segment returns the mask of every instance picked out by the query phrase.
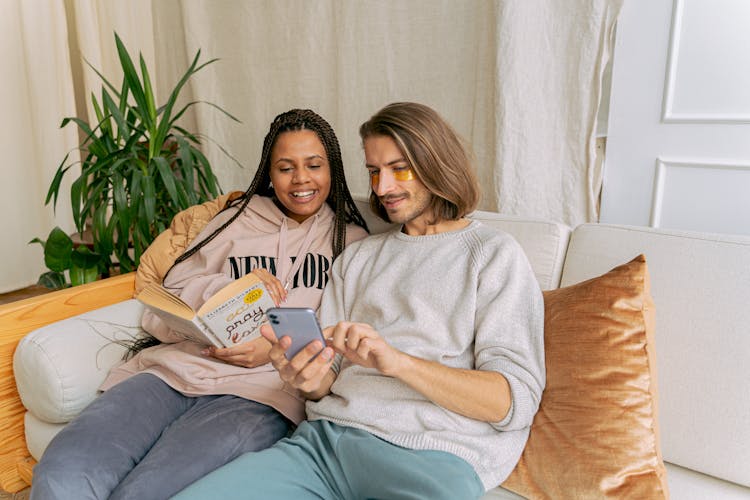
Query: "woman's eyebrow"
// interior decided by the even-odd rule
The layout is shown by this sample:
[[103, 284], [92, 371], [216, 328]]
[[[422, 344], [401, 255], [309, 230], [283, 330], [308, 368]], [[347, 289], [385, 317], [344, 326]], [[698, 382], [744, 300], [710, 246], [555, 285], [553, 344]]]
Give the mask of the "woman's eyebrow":
[[[325, 159], [322, 155], [315, 154], [304, 158], [305, 161], [310, 160], [316, 159], [320, 159], [325, 161]], [[294, 163], [294, 160], [289, 158], [281, 157], [274, 162], [274, 164], [281, 162]]]

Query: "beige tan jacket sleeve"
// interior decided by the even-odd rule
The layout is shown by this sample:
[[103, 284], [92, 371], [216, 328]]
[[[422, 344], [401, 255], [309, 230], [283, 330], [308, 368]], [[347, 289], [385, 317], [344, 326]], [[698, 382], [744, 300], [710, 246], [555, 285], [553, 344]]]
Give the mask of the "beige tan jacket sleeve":
[[161, 283], [167, 271], [193, 240], [214, 216], [222, 210], [228, 202], [240, 197], [243, 193], [238, 190], [232, 193], [221, 195], [215, 199], [189, 208], [178, 213], [171, 222], [170, 227], [157, 236], [141, 257], [135, 280], [135, 296], [147, 285], [153, 282]]

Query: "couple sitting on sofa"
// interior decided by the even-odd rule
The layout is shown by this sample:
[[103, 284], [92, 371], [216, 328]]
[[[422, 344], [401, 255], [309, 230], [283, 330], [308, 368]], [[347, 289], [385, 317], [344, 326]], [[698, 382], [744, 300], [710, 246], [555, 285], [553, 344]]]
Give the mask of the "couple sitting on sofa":
[[[328, 346], [315, 342], [287, 362], [288, 337], [278, 338], [264, 325], [262, 338], [226, 349], [203, 348], [174, 336], [156, 317], [145, 312], [142, 325], [162, 343], [144, 350], [111, 372], [103, 387], [106, 391], [53, 439], [34, 471], [32, 498], [167, 498], [183, 490], [179, 498], [255, 497], [260, 498], [477, 498], [509, 476], [522, 452], [544, 388], [543, 301], [539, 286], [521, 247], [510, 237], [464, 217], [475, 208], [480, 194], [468, 155], [452, 128], [428, 106], [399, 102], [383, 108], [360, 128], [372, 189], [371, 206], [384, 220], [401, 224], [401, 229], [365, 238], [366, 225], [348, 193], [337, 141], [328, 123], [311, 111], [292, 110], [276, 117], [265, 140], [259, 168], [249, 189], [242, 196], [221, 199], [180, 215], [144, 256], [138, 281], [160, 279], [194, 308], [238, 275], [230, 262], [258, 260], [265, 269], [250, 269], [262, 279], [277, 305], [318, 307]], [[325, 261], [328, 285], [300, 278], [313, 274], [309, 266]], [[165, 263], [187, 248], [165, 273]], [[299, 426], [287, 439], [290, 422]]]

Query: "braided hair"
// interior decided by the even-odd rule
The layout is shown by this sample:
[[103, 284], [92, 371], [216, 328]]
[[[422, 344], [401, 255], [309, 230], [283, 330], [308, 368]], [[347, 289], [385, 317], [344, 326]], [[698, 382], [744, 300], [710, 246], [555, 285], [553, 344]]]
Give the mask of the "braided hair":
[[[352, 198], [347, 185], [338, 140], [330, 124], [318, 114], [308, 109], [292, 109], [275, 117], [264, 140], [260, 161], [254, 178], [248, 189], [239, 197], [226, 204], [222, 211], [237, 206], [237, 211], [227, 221], [176, 259], [164, 276], [164, 280], [175, 266], [188, 259], [217, 236], [241, 215], [252, 197], [257, 194], [262, 196], [273, 197], [274, 193], [271, 183], [270, 172], [270, 162], [271, 152], [278, 136], [284, 132], [306, 130], [314, 131], [325, 148], [331, 172], [331, 188], [326, 201], [334, 213], [334, 228], [332, 238], [332, 253], [334, 259], [344, 250], [346, 239], [346, 225], [352, 222], [369, 232], [367, 225]], [[127, 357], [143, 349], [161, 343], [150, 335], [138, 339], [128, 346]]]

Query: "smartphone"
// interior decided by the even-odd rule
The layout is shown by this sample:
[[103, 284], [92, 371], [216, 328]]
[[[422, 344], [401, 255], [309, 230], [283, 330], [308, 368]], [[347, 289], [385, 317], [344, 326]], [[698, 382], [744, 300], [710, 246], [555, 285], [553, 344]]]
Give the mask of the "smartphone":
[[320, 350], [324, 348], [326, 343], [315, 313], [311, 308], [268, 308], [266, 313], [273, 331], [278, 339], [284, 336], [288, 336], [292, 339], [292, 343], [285, 353], [287, 359], [291, 359], [301, 350], [314, 340], [320, 340], [323, 346]]

